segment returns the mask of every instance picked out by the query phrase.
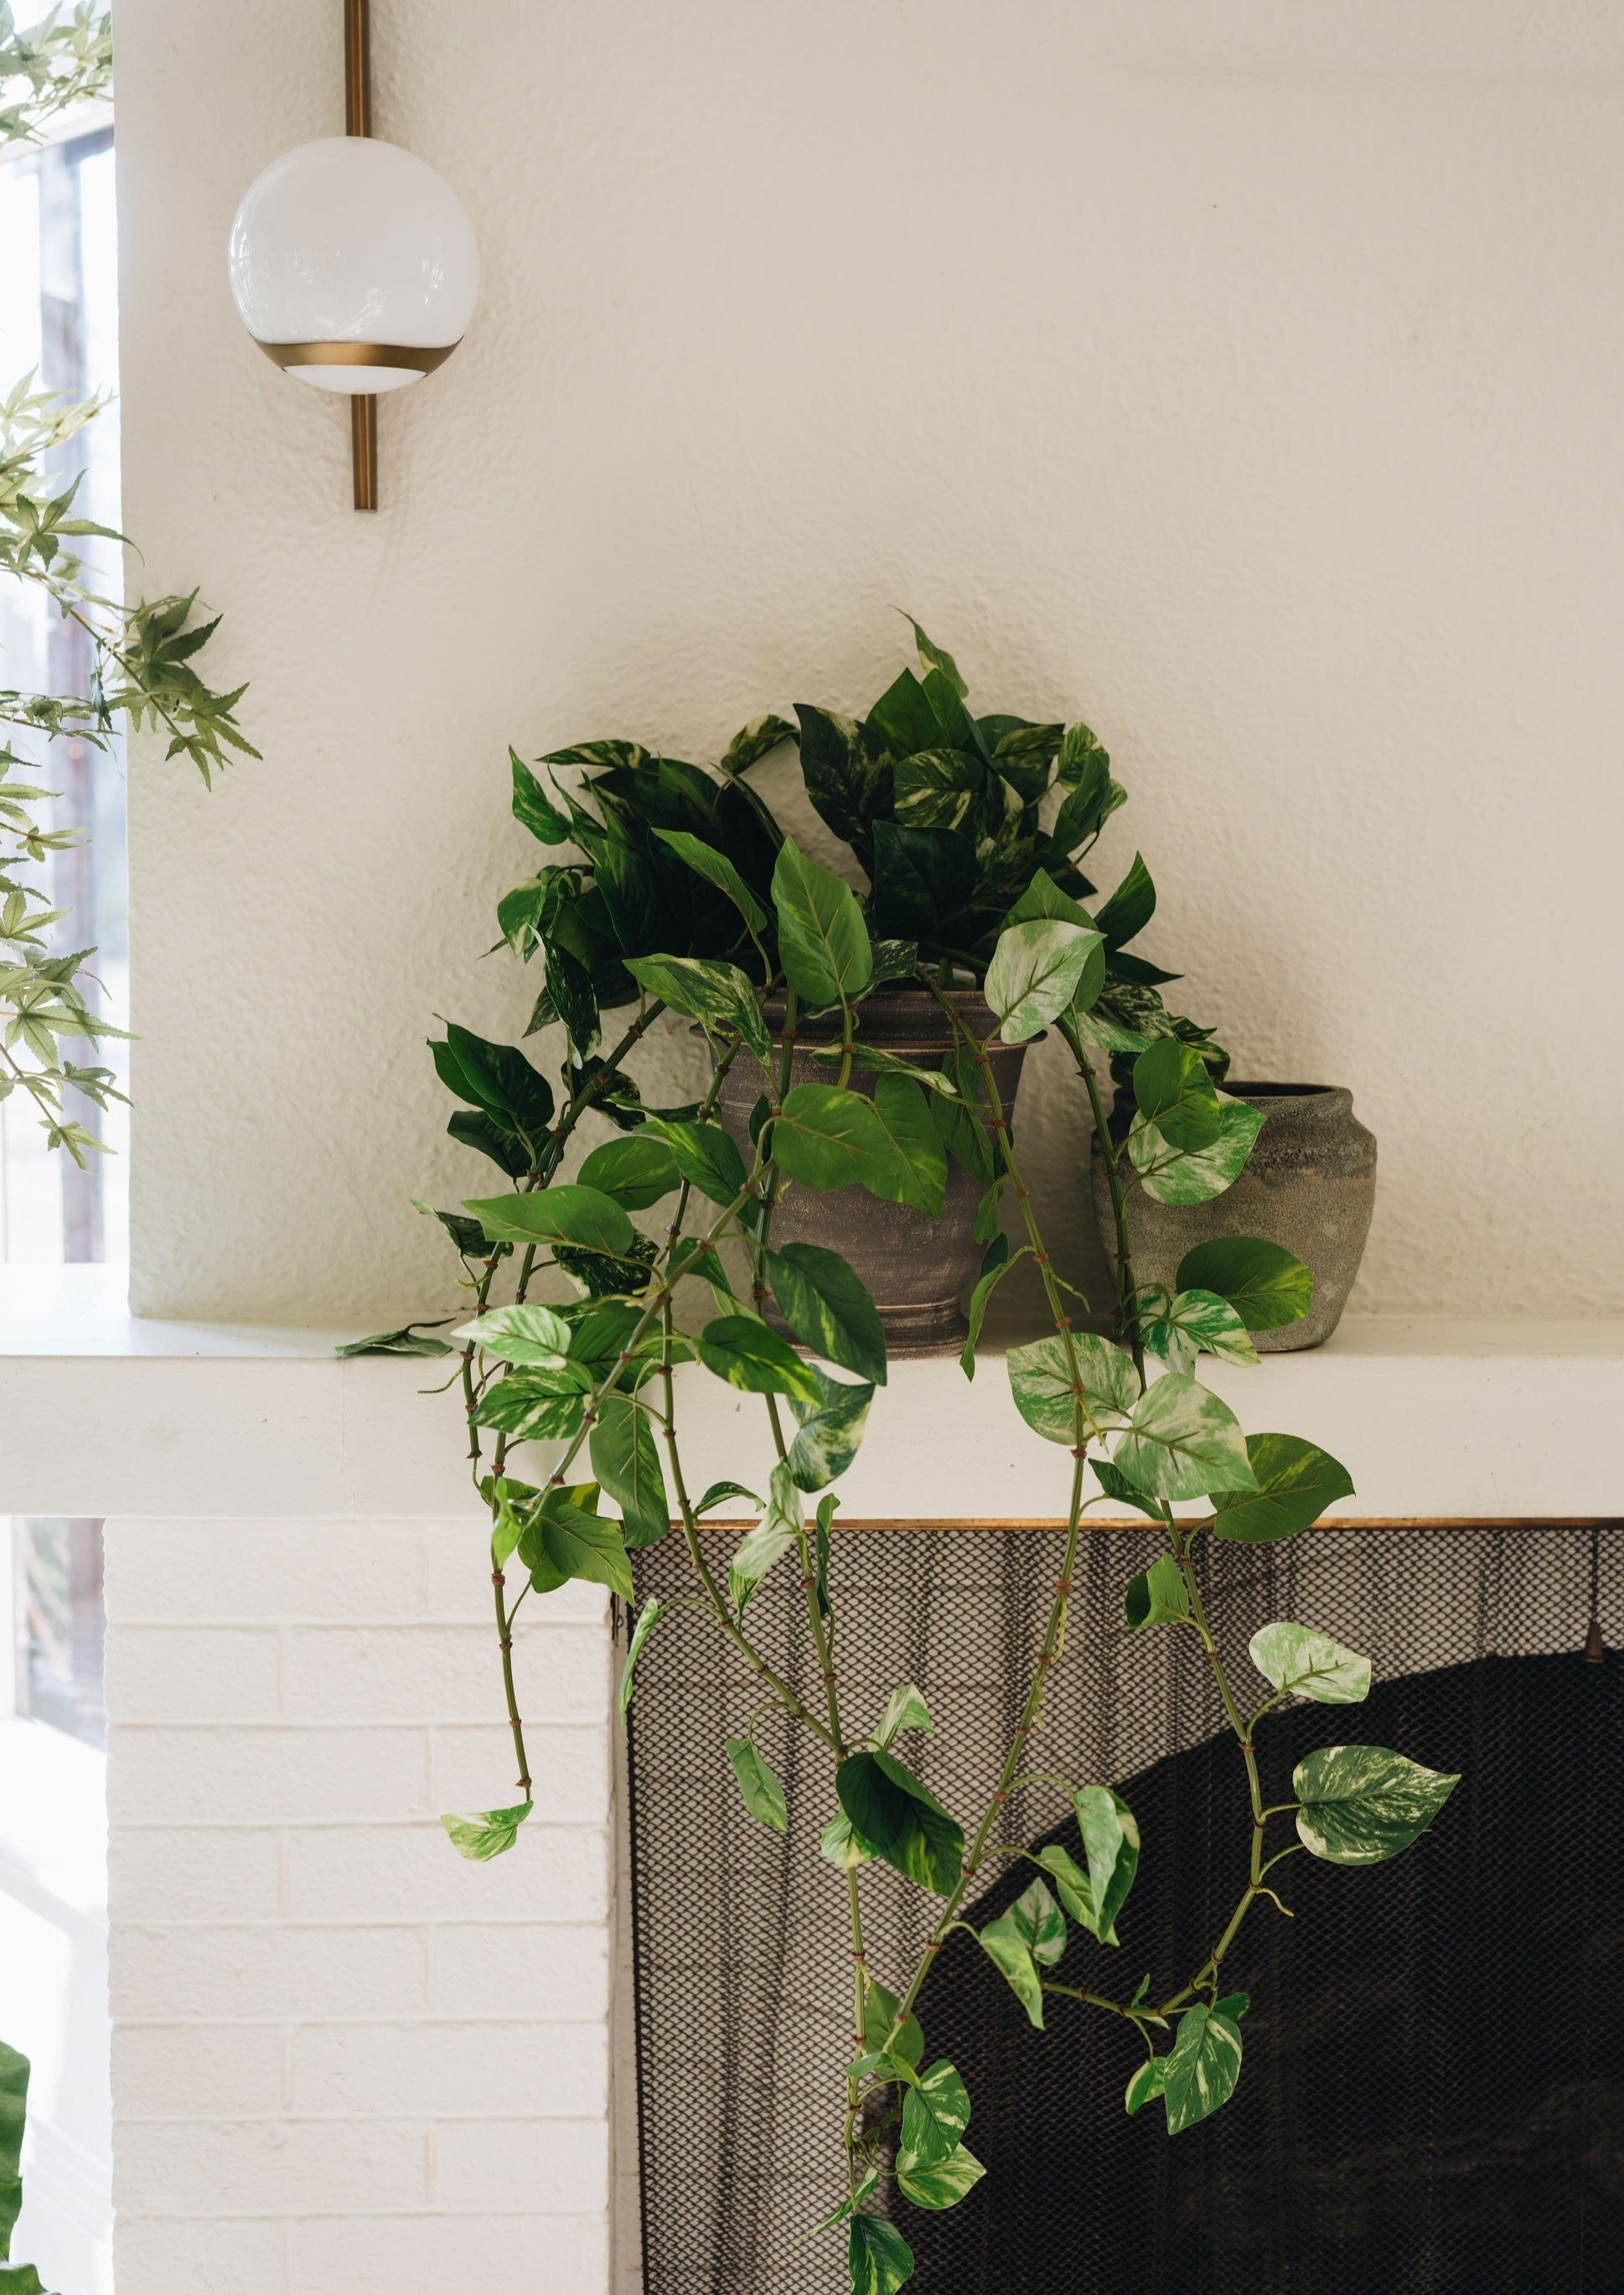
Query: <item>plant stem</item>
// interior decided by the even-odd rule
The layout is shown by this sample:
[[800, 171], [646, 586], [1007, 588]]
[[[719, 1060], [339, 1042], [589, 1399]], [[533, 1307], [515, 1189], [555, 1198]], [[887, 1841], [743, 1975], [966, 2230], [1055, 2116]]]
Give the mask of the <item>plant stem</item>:
[[1134, 1274], [1124, 1194], [1117, 1164], [1117, 1155], [1094, 1071], [1073, 1025], [1063, 1018], [1059, 1024], [1089, 1096], [1095, 1131], [1106, 1173], [1116, 1243], [1116, 1336], [1128, 1339], [1142, 1393], [1147, 1384], [1145, 1357], [1137, 1307], [1137, 1286]]

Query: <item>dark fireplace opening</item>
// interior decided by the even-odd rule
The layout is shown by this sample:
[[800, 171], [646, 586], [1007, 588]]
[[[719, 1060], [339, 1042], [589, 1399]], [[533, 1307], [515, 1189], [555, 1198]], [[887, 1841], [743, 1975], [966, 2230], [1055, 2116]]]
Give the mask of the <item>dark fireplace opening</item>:
[[[1266, 1799], [1287, 1800], [1293, 1763], [1318, 1744], [1384, 1744], [1464, 1781], [1427, 1835], [1390, 1865], [1350, 1872], [1295, 1854], [1275, 1874], [1292, 1919], [1256, 1905], [1226, 1964], [1225, 1981], [1253, 1995], [1237, 2094], [1211, 2121], [1170, 2140], [1157, 2106], [1128, 2119], [1122, 2088], [1142, 2050], [1123, 2025], [1057, 1998], [1041, 2035], [969, 1938], [951, 1938], [920, 2005], [928, 2053], [958, 2064], [974, 2101], [967, 2142], [990, 2172], [963, 2204], [940, 2215], [891, 2202], [918, 2258], [922, 2295], [1595, 2295], [1624, 2285], [1624, 1660], [1586, 1661], [1594, 1540], [1587, 1531], [1532, 1526], [1320, 1531], [1284, 1548], [1212, 1549], [1208, 1598], [1231, 1650], [1274, 1616], [1320, 1627], [1374, 1656], [1379, 1679], [1361, 1707], [1293, 1706], [1260, 1733]], [[828, 2103], [844, 2049], [839, 1886], [805, 1820], [788, 1844], [751, 1825], [716, 1772], [722, 1736], [750, 1708], [690, 1610], [660, 1664], [640, 1675], [632, 1751], [632, 1879], [646, 2289], [659, 2295], [839, 2295], [846, 2285], [838, 2241], [799, 2242], [837, 2196], [838, 2151]], [[1120, 1997], [1148, 1969], [1162, 1991], [1185, 1981], [1221, 1930], [1244, 1880], [1248, 1815], [1243, 1771], [1194, 1651], [1121, 1625], [1121, 1589], [1145, 1556], [1138, 1533], [1098, 1532], [1089, 1540], [1085, 1586], [1036, 1767], [1116, 1784], [1139, 1819], [1145, 1851], [1114, 1952], [1075, 1933], [1061, 1977]], [[844, 1649], [843, 1679], [860, 1715], [907, 1677], [926, 1688], [938, 1731], [905, 1749], [949, 1805], [968, 1813], [989, 1787], [1054, 1564], [1053, 1532], [895, 1530], [851, 1533], [836, 1549], [836, 1588], [898, 1620], [894, 1661]], [[875, 1972], [895, 1982], [922, 1943], [928, 1902], [871, 1867], [863, 1881]], [[804, 1807], [828, 1792], [819, 1764], [786, 1732], [763, 1744]], [[771, 1654], [795, 1671], [799, 1641], [792, 1600], [762, 1590], [760, 1623]], [[1027, 1791], [1008, 1837], [1078, 1844], [1036, 1788]], [[681, 1591], [681, 1558], [664, 1547], [639, 1557], [647, 1591]], [[1017, 1894], [1032, 1867], [1009, 1866], [967, 1915], [979, 1926]], [[1615, 1539], [1603, 1541], [1602, 1616], [1617, 1639]]]

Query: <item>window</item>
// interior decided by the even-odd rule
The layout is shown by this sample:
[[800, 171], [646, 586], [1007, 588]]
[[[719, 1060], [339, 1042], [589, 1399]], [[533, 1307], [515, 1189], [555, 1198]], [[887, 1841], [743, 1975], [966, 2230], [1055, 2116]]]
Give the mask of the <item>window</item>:
[[[117, 383], [117, 253], [111, 127], [100, 125], [40, 147], [12, 146], [0, 159], [0, 389], [37, 371], [44, 385], [78, 400], [110, 392]], [[79, 1262], [127, 1258], [126, 1111], [117, 1103], [104, 1115], [81, 1099], [67, 1110], [116, 1152], [90, 1157], [82, 1172], [65, 1154], [48, 1150], [33, 1105], [20, 1092], [0, 1105], [0, 1262]], [[87, 829], [90, 841], [54, 856], [51, 905], [71, 911], [54, 929], [58, 951], [94, 944], [102, 1008], [121, 1022], [128, 1007], [123, 743], [101, 751], [76, 740], [41, 745], [41, 780], [60, 792], [53, 826]], [[41, 599], [12, 584], [0, 585], [0, 684], [86, 691], [88, 673], [83, 633], [47, 612]], [[61, 474], [85, 473], [76, 509], [114, 529], [119, 526], [118, 415], [114, 403], [62, 448]], [[93, 542], [85, 553], [98, 588], [116, 598], [121, 588], [120, 555], [113, 545]], [[124, 1076], [126, 1045], [110, 1038], [96, 1057]]]

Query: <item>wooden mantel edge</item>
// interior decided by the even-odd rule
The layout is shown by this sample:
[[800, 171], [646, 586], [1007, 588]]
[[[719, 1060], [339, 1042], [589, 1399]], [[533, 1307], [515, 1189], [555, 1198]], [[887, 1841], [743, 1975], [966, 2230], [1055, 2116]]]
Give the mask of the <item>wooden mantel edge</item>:
[[[1472, 1515], [1402, 1516], [1326, 1515], [1312, 1527], [1333, 1531], [1608, 1531], [1624, 1529], [1624, 1515]], [[839, 1531], [1065, 1531], [1065, 1517], [836, 1517], [833, 1527]], [[1114, 1517], [1089, 1515], [1081, 1525], [1085, 1532], [1135, 1531], [1157, 1536], [1160, 1526], [1140, 1516]], [[760, 1517], [742, 1516], [705, 1519], [698, 1526], [702, 1532], [735, 1534], [752, 1529]], [[673, 1529], [681, 1528], [673, 1517]]]

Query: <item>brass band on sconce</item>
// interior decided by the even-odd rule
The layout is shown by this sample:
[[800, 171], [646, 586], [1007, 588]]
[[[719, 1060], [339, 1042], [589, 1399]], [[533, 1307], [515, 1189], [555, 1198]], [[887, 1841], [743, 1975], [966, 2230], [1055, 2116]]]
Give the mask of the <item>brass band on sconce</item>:
[[435, 347], [412, 347], [340, 340], [288, 343], [259, 341], [258, 346], [279, 368], [327, 365], [366, 366], [411, 370], [425, 374], [432, 372], [452, 355], [458, 343]]

